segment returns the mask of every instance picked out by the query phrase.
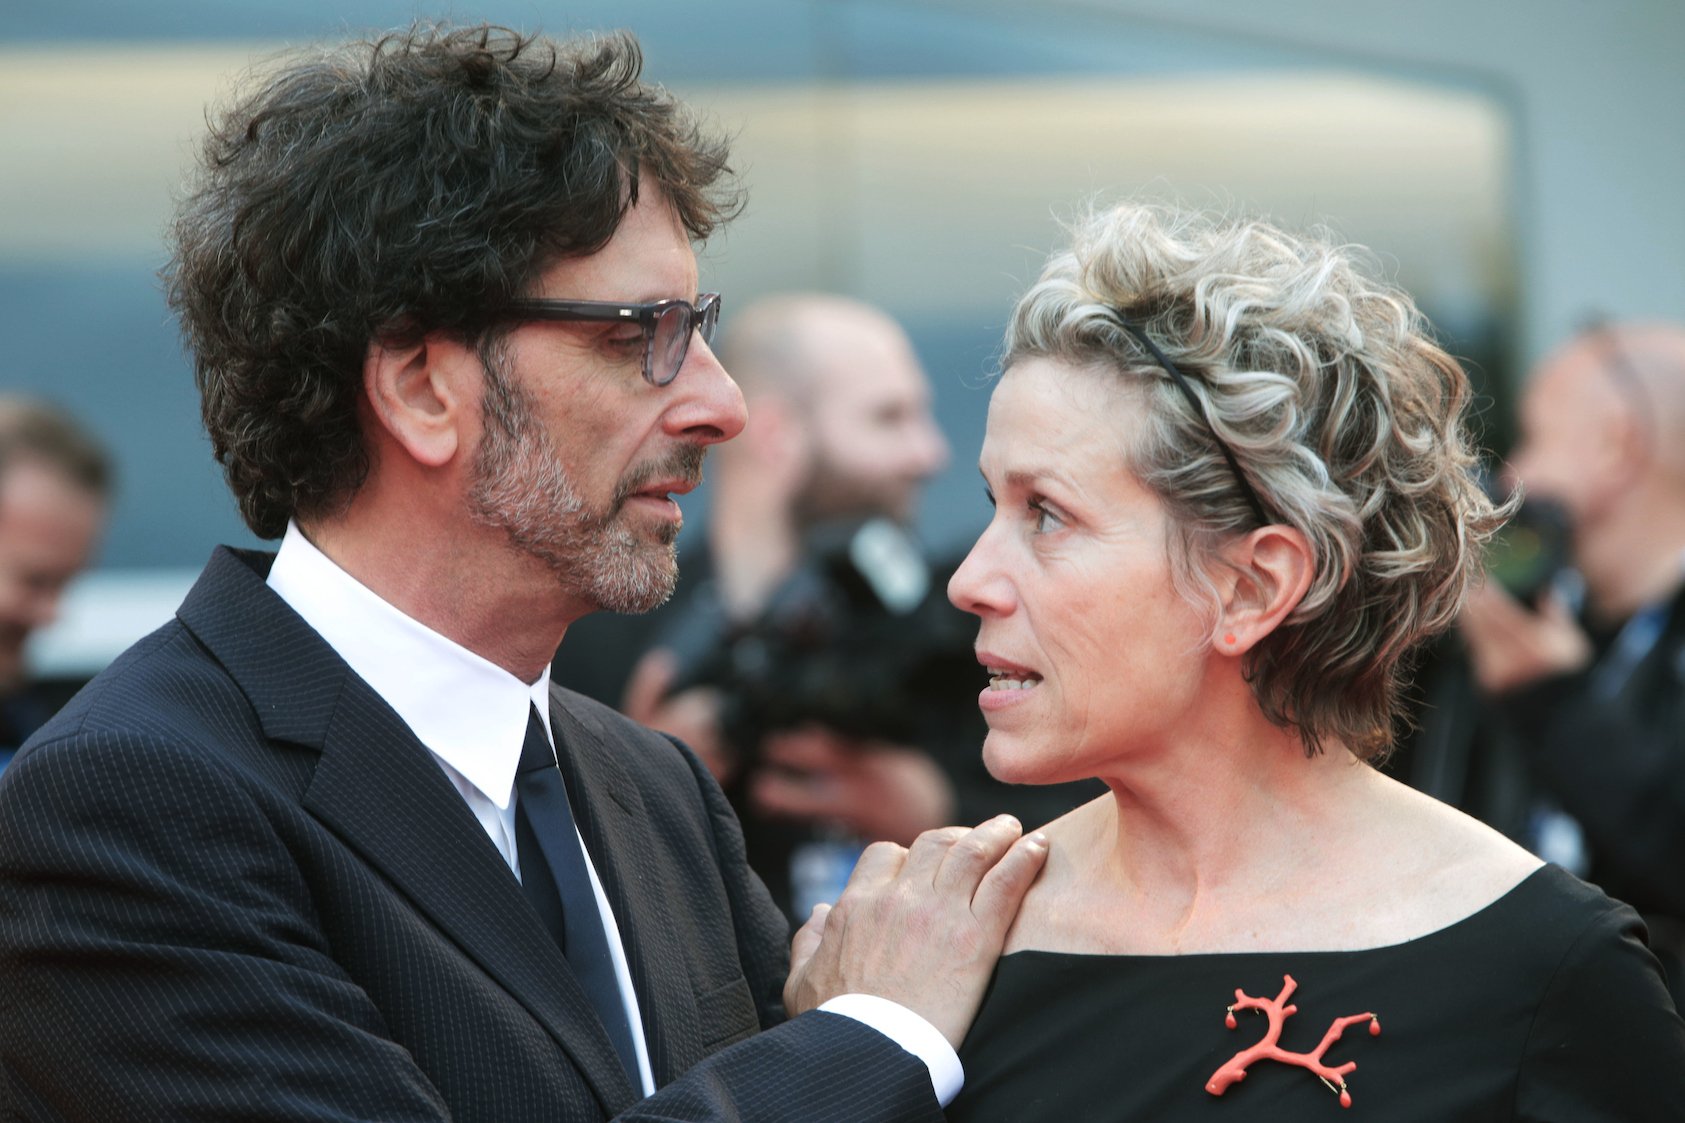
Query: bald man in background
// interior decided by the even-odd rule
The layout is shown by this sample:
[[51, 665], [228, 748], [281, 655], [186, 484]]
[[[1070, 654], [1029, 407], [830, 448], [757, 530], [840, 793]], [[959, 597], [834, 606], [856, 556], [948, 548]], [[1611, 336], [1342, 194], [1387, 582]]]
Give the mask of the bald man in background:
[[929, 381], [904, 330], [884, 311], [850, 297], [797, 292], [765, 298], [723, 319], [718, 353], [744, 394], [750, 420], [739, 438], [716, 448], [709, 466], [706, 545], [682, 557], [678, 588], [667, 606], [644, 617], [599, 616], [581, 621], [553, 665], [556, 681], [619, 707], [635, 720], [681, 737], [710, 764], [743, 820], [751, 864], [797, 920], [846, 873], [863, 840], [910, 840], [927, 828], [1009, 810], [1030, 828], [1086, 799], [1087, 785], [1015, 789], [991, 780], [980, 763], [983, 727], [975, 700], [985, 678], [969, 657], [974, 625], [945, 602], [946, 573], [937, 564], [916, 627], [952, 617], [975, 686], [930, 696], [930, 724], [944, 730], [928, 744], [849, 735], [816, 723], [778, 730], [756, 745], [732, 744], [719, 689], [686, 685], [680, 652], [731, 641], [788, 594], [823, 543], [868, 520], [885, 520], [910, 531], [924, 487], [947, 463], [950, 450], [934, 419]]
[[1584, 581], [1584, 604], [1578, 614], [1562, 595], [1547, 595], [1534, 611], [1491, 582], [1471, 601], [1460, 623], [1471, 669], [1506, 733], [1520, 746], [1533, 784], [1583, 831], [1590, 879], [1644, 913], [1676, 999], [1685, 1006], [1685, 328], [1670, 323], [1604, 326], [1578, 335], [1544, 361], [1526, 388], [1520, 411], [1521, 434], [1508, 471], [1530, 499], [1558, 503], [1570, 521], [1572, 563]]

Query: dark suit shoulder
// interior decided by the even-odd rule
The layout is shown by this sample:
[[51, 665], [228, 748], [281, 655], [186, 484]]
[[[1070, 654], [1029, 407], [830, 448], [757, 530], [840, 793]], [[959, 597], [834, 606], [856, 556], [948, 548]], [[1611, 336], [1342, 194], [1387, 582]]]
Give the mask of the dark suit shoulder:
[[588, 696], [552, 683], [550, 689], [553, 709], [563, 712], [600, 743], [613, 746], [614, 752], [632, 772], [643, 774], [645, 770], [653, 770], [659, 780], [669, 782], [694, 775], [694, 767], [700, 767], [693, 753], [678, 740], [636, 722], [611, 707]]
[[652, 748], [666, 740], [662, 735], [634, 721], [610, 706], [584, 694], [552, 682], [550, 692], [553, 705], [561, 707], [597, 735], [645, 742]]
[[[74, 756], [78, 768], [135, 776], [178, 768], [207, 766], [231, 779], [238, 772], [253, 780], [268, 772], [261, 785], [274, 784], [276, 769], [293, 774], [284, 754], [275, 754], [252, 703], [226, 671], [179, 621], [170, 621], [136, 643], [85, 686], [24, 745], [13, 767], [23, 769], [34, 755]], [[283, 786], [294, 789], [303, 783], [303, 775], [288, 775]]]
[[183, 637], [183, 628], [173, 619], [133, 644], [84, 685], [46, 722], [36, 732], [31, 741], [57, 739], [75, 733], [90, 721], [109, 720], [113, 713], [122, 710], [136, 691], [120, 685], [114, 702], [106, 696], [114, 684], [123, 684], [138, 674], [144, 676], [152, 672], [151, 656]]

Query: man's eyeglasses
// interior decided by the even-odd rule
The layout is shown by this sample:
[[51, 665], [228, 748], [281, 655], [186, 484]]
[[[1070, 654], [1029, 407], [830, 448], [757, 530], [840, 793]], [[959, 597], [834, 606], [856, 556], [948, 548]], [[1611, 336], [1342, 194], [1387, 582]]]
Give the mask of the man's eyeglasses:
[[506, 321], [537, 321], [639, 323], [644, 338], [643, 377], [654, 386], [664, 387], [673, 381], [685, 360], [693, 333], [699, 331], [704, 341], [711, 343], [720, 314], [720, 296], [716, 293], [701, 294], [694, 305], [684, 299], [668, 299], [643, 304], [551, 299], [521, 299], [509, 302], [500, 318]]

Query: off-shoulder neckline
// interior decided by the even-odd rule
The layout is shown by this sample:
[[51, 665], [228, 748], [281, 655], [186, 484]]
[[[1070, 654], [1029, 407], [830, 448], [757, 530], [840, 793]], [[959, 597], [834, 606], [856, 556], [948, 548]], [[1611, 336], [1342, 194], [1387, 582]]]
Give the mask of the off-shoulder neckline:
[[1520, 897], [1532, 892], [1534, 887], [1548, 877], [1572, 877], [1567, 872], [1549, 863], [1543, 863], [1503, 893], [1478, 909], [1435, 930], [1398, 942], [1351, 949], [1290, 949], [1211, 951], [1180, 953], [1131, 953], [1079, 952], [1032, 948], [1025, 948], [1002, 955], [1001, 961], [1038, 958], [1052, 960], [1085, 961], [1195, 962], [1205, 960], [1250, 958], [1257, 959], [1285, 956], [1353, 956], [1414, 949], [1442, 939], [1449, 939], [1464, 929], [1474, 926], [1513, 906]]

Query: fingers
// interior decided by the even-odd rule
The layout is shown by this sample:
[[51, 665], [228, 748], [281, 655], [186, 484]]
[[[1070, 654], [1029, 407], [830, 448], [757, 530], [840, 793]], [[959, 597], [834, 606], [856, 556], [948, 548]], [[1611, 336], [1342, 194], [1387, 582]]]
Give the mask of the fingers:
[[1523, 621], [1526, 611], [1523, 606], [1493, 581], [1488, 580], [1485, 584], [1472, 591], [1459, 618], [1459, 625], [1471, 642], [1489, 642], [1495, 635], [1512, 630]]
[[829, 905], [821, 904], [815, 907], [808, 919], [796, 933], [791, 942], [791, 968], [783, 990], [783, 999], [786, 1011], [792, 1017], [818, 1005], [822, 998], [817, 1000], [811, 989], [806, 985], [809, 967], [822, 944], [831, 909]]
[[747, 791], [753, 808], [765, 816], [832, 823], [869, 840], [883, 839], [911, 846], [921, 832], [951, 821], [955, 802], [953, 786], [939, 766], [921, 751], [873, 743], [841, 754], [838, 767], [790, 771], [777, 767], [760, 770], [752, 777]]
[[967, 828], [955, 826], [924, 831], [914, 841], [909, 850], [903, 874], [921, 886], [930, 886], [935, 884], [937, 873], [950, 848], [971, 832]]
[[870, 890], [886, 884], [901, 875], [909, 852], [906, 848], [890, 842], [876, 842], [868, 846], [857, 861], [844, 890], [845, 895], [852, 889]]
[[947, 848], [935, 872], [934, 883], [938, 892], [961, 894], [968, 900], [973, 898], [986, 873], [1003, 857], [1022, 833], [1022, 827], [1018, 820], [1009, 815], [999, 815], [969, 831]]
[[792, 939], [791, 950], [791, 974], [799, 973], [821, 944], [831, 906], [823, 903], [815, 906], [808, 919], [795, 934]]
[[798, 730], [784, 731], [769, 735], [762, 743], [762, 758], [765, 763], [778, 767], [797, 771], [828, 772], [840, 770], [849, 763], [849, 751], [842, 739], [825, 730], [811, 727]]
[[658, 648], [650, 651], [636, 664], [628, 681], [621, 707], [622, 712], [641, 724], [650, 724], [673, 682], [677, 664], [671, 652]]
[[834, 910], [817, 910], [792, 941], [793, 970], [785, 989], [786, 1009], [793, 1015], [843, 993], [878, 994], [923, 1017], [957, 1048], [975, 1016], [1006, 935], [1029, 888], [1047, 861], [1048, 846], [1041, 831], [1019, 840], [1020, 824], [1009, 816], [1000, 816], [974, 829], [950, 828], [922, 833], [910, 850], [882, 842], [867, 849]]
[[764, 814], [785, 818], [834, 820], [846, 816], [852, 802], [848, 786], [850, 757], [833, 734], [814, 728], [770, 734], [761, 744], [763, 768], [754, 776], [749, 793], [756, 808]]
[[1579, 629], [1579, 625], [1568, 597], [1553, 587], [1541, 599], [1539, 609], [1541, 615], [1559, 626], [1564, 625]]
[[839, 798], [843, 791], [843, 787], [826, 777], [772, 772], [764, 772], [754, 776], [750, 789], [751, 798], [756, 810], [768, 816], [806, 820], [824, 819], [829, 820], [842, 817], [846, 809]]
[[1016, 915], [1023, 898], [1045, 865], [1049, 851], [1046, 836], [1039, 830], [1020, 839], [1007, 851], [1006, 855], [985, 874], [973, 899], [973, 913], [995, 939], [1003, 938]]

